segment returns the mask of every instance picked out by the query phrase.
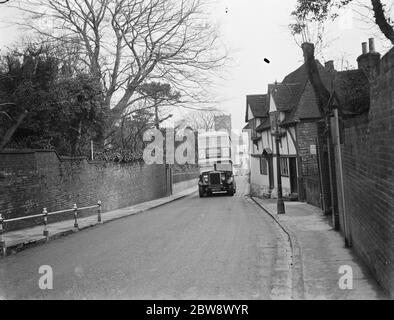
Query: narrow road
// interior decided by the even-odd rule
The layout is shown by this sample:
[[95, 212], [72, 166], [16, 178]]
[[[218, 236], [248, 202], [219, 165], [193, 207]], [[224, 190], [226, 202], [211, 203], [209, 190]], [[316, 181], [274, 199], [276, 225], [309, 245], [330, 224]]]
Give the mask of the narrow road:
[[[196, 194], [137, 216], [129, 217], [71, 235], [0, 260], [0, 298], [11, 299], [269, 299], [278, 249], [283, 238], [274, 222], [246, 196], [249, 188], [245, 177], [239, 177], [238, 182], [238, 193], [235, 197], [222, 196], [200, 199]], [[52, 266], [53, 272], [53, 290], [42, 291], [38, 285], [41, 275], [37, 272], [42, 265]]]

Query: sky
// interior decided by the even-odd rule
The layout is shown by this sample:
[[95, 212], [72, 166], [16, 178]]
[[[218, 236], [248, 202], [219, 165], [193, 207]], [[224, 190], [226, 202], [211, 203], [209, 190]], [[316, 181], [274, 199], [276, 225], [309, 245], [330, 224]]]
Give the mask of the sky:
[[[246, 94], [266, 94], [268, 84], [276, 81], [281, 82], [286, 75], [299, 67], [303, 62], [302, 52], [289, 32], [290, 15], [294, 8], [297, 0], [213, 0], [211, 15], [213, 21], [217, 26], [218, 30], [224, 44], [230, 49], [231, 65], [226, 71], [225, 79], [218, 80], [215, 91], [219, 108], [225, 112], [232, 114], [233, 129], [242, 129], [245, 125], [244, 121], [246, 104]], [[328, 60], [334, 60], [338, 63], [335, 67], [340, 68], [338, 61], [343, 55], [353, 66], [357, 66], [356, 58], [361, 54], [361, 42], [367, 42], [373, 35], [371, 30], [363, 27], [362, 22], [353, 14], [351, 9], [341, 14], [343, 18], [329, 25], [327, 31], [327, 38], [333, 40], [321, 59], [323, 63]], [[0, 50], [11, 44], [17, 39], [19, 34], [16, 28], [12, 26], [6, 28], [4, 26], [0, 28]], [[0, 21], [16, 13], [0, 7]], [[380, 40], [376, 38], [376, 49], [383, 54], [385, 50]], [[270, 63], [264, 62], [265, 57]]]
[[[237, 64], [231, 71], [231, 78], [221, 83], [223, 98], [222, 108], [232, 114], [234, 128], [240, 129], [246, 125], [244, 122], [246, 105], [246, 94], [263, 94], [267, 92], [267, 85], [276, 81], [281, 82], [286, 75], [295, 70], [303, 63], [302, 51], [289, 32], [290, 15], [296, 4], [296, 0], [219, 0], [216, 5], [215, 16], [218, 21], [222, 35], [227, 43], [235, 52], [235, 60]], [[340, 68], [339, 61], [343, 55], [354, 67], [358, 66], [356, 60], [361, 53], [361, 43], [366, 41], [374, 35], [362, 24], [352, 10], [343, 11], [343, 18], [327, 26], [328, 39], [336, 39], [324, 53], [324, 57], [320, 57], [322, 63], [331, 60], [335, 60], [336, 68]], [[383, 52], [382, 45], [376, 38], [376, 50]], [[264, 58], [270, 59], [270, 64], [264, 63]]]

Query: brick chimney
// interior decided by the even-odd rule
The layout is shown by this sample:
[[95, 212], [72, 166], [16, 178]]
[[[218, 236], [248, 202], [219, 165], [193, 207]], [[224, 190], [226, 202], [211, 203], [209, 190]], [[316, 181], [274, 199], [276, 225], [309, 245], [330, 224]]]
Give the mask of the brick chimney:
[[376, 52], [375, 50], [375, 46], [374, 39], [370, 37], [369, 42], [369, 52], [367, 52], [367, 44], [366, 42], [362, 43], [362, 55], [358, 57], [357, 61], [358, 63], [358, 69], [363, 70], [367, 76], [369, 80], [373, 80], [374, 79], [376, 74], [379, 70], [380, 63], [381, 57], [380, 53]]
[[325, 63], [325, 68], [328, 69], [326, 70], [331, 72], [335, 71], [334, 62], [333, 60], [330, 60]]

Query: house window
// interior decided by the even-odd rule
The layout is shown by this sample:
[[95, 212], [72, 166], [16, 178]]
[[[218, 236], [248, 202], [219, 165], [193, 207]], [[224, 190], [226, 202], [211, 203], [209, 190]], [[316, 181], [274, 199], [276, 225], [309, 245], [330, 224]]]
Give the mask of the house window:
[[289, 177], [289, 171], [288, 162], [288, 158], [281, 158], [280, 161], [281, 176], [285, 177]]
[[260, 158], [260, 171], [261, 175], [268, 175], [268, 161], [264, 158]]

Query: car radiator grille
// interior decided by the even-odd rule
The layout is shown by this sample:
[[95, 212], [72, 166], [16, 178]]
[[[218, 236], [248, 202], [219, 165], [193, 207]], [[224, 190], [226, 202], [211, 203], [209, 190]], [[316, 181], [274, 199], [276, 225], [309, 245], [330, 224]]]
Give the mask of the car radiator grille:
[[222, 183], [221, 182], [220, 173], [214, 173], [210, 174], [210, 183], [214, 185], [218, 185]]

